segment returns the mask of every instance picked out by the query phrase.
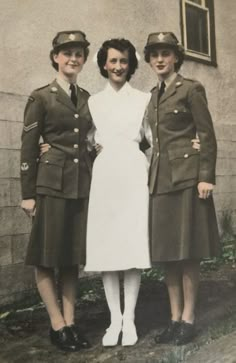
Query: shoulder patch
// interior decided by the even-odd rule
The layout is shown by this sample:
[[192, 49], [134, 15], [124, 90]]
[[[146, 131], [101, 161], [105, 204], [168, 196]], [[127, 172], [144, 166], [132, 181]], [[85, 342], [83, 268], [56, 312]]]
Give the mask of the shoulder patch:
[[21, 167], [21, 171], [27, 171], [29, 168], [29, 166], [27, 162], [22, 162]]

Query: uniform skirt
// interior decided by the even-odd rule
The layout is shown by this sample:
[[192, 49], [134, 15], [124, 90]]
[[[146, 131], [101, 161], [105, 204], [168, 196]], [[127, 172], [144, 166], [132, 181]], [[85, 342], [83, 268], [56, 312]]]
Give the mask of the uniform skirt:
[[178, 261], [188, 259], [200, 259], [207, 258], [219, 255], [219, 236], [215, 210], [212, 196], [205, 200], [199, 198], [197, 188], [193, 187], [184, 190], [158, 195], [154, 195], [150, 197], [150, 238], [152, 262]]
[[26, 256], [26, 265], [31, 265], [49, 267], [59, 267], [76, 265], [81, 264], [85, 264], [85, 250], [87, 217], [88, 199], [84, 198], [74, 200], [51, 197], [52, 196], [37, 196], [36, 205], [36, 214], [33, 220], [32, 230]]

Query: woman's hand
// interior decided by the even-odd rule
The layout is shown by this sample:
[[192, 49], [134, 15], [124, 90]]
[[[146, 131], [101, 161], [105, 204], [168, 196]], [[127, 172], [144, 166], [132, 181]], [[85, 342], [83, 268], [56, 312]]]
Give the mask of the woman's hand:
[[200, 151], [200, 142], [199, 138], [196, 138], [191, 140], [193, 149]]
[[214, 188], [213, 184], [205, 182], [199, 182], [198, 185], [199, 198], [204, 199], [206, 199], [212, 195], [213, 189]]
[[94, 145], [96, 152], [97, 156], [102, 150], [103, 149], [102, 145], [101, 145], [97, 143], [96, 145], [95, 143], [95, 147]]
[[40, 158], [44, 153], [48, 152], [51, 147], [50, 144], [44, 143], [40, 143]]
[[36, 204], [35, 199], [25, 199], [27, 200], [22, 200], [21, 205], [21, 207], [28, 216], [31, 217], [35, 216], [36, 208]]

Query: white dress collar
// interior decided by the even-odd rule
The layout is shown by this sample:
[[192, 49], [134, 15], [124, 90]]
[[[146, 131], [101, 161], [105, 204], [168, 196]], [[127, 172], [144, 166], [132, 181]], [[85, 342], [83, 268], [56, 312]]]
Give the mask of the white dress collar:
[[125, 83], [120, 90], [116, 91], [111, 85], [110, 82], [108, 82], [104, 90], [106, 92], [115, 96], [115, 95], [119, 96], [126, 95], [132, 91], [133, 89], [128, 82]]

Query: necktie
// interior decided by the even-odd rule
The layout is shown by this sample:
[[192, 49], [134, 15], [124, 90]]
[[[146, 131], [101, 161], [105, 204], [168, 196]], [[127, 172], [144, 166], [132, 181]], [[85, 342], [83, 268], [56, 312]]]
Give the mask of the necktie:
[[165, 91], [165, 88], [166, 86], [164, 81], [162, 81], [161, 84], [161, 86], [158, 93], [158, 99], [159, 101], [161, 97]]
[[70, 84], [71, 95], [71, 99], [74, 105], [77, 106], [77, 99], [76, 90], [76, 86], [74, 84]]

